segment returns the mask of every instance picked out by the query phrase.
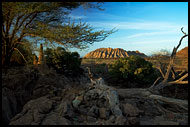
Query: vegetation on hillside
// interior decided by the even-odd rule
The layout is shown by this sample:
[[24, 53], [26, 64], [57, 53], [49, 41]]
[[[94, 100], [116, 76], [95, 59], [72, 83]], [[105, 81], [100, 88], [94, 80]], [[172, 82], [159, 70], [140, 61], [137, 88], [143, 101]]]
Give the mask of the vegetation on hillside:
[[143, 84], [148, 85], [146, 84], [150, 84], [154, 82], [158, 76], [157, 70], [152, 67], [152, 63], [149, 62], [145, 60], [145, 59], [138, 56], [129, 56], [131, 57], [123, 58], [122, 58], [114, 62], [109, 68], [109, 72], [112, 77], [117, 79], [118, 80], [124, 80], [124, 82], [136, 82], [143, 85]]

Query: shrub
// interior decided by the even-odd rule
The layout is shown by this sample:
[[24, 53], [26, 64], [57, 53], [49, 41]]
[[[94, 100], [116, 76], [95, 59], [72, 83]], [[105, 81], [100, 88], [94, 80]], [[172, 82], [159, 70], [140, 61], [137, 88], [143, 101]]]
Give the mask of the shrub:
[[60, 47], [57, 47], [57, 49], [53, 49], [47, 48], [44, 53], [45, 55], [46, 62], [49, 67], [53, 67], [58, 73], [62, 73], [66, 75], [76, 75], [81, 71], [80, 67], [81, 63], [81, 59], [79, 54], [76, 52], [67, 52], [64, 48]]
[[111, 77], [118, 80], [122, 80], [126, 82], [135, 82], [141, 84], [152, 84], [154, 82], [158, 75], [156, 69], [153, 68], [151, 63], [145, 60], [145, 59], [138, 56], [132, 56], [125, 58], [121, 58], [113, 63], [110, 67], [109, 65], [109, 70], [108, 70]]

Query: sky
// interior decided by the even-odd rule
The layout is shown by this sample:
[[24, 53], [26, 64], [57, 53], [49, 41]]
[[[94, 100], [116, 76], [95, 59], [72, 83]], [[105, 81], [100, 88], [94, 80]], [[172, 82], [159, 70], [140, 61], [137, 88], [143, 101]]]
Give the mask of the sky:
[[[104, 2], [101, 7], [104, 8], [104, 12], [97, 9], [90, 9], [86, 10], [81, 7], [73, 10], [69, 16], [77, 21], [81, 20], [82, 22], [86, 22], [92, 26], [96, 30], [112, 30], [115, 26], [118, 31], [112, 34], [103, 41], [99, 42], [95, 42], [93, 45], [89, 45], [89, 49], [81, 50], [75, 48], [69, 49], [72, 51], [77, 51], [80, 55], [82, 57], [89, 52], [99, 48], [122, 48], [127, 51], [135, 51], [137, 50], [148, 55], [150, 55], [155, 52], [160, 51], [162, 48], [171, 52], [175, 45], [176, 47], [180, 39], [183, 35], [181, 31], [181, 27], [184, 27], [184, 32], [188, 32], [188, 2]], [[178, 51], [184, 47], [188, 46], [188, 38], [186, 37], [183, 41]]]

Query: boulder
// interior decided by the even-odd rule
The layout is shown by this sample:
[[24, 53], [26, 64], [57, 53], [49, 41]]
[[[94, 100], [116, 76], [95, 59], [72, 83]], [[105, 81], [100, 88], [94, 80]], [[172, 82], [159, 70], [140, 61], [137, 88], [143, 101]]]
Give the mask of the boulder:
[[53, 113], [51, 114], [50, 114], [43, 120], [42, 125], [71, 125], [72, 124], [71, 121], [70, 121], [67, 119], [58, 115], [58, 114]]
[[99, 108], [99, 112], [101, 120], [102, 119], [107, 119], [106, 113], [106, 109], [104, 108]]
[[26, 105], [24, 105], [22, 112], [18, 114], [14, 117], [11, 120], [10, 125], [21, 125], [19, 124], [25, 125], [29, 125], [34, 122], [36, 123], [40, 123], [43, 119], [45, 114], [49, 113], [52, 108], [53, 104], [52, 100], [48, 99], [45, 95], [44, 97], [41, 97], [37, 99], [29, 101]]
[[75, 98], [76, 99], [72, 101], [72, 103], [74, 107], [74, 108], [78, 108], [78, 107], [83, 100], [83, 96], [78, 96]]
[[99, 111], [98, 109], [95, 105], [91, 107], [87, 114], [89, 116], [98, 117]]
[[139, 118], [135, 117], [128, 117], [128, 121], [130, 125], [139, 125], [140, 123], [140, 122]]
[[115, 125], [123, 125], [127, 124], [127, 119], [123, 116], [117, 116], [115, 120]]
[[96, 118], [91, 116], [87, 116], [87, 121], [91, 123], [96, 122]]
[[138, 116], [141, 111], [136, 107], [135, 107], [128, 103], [122, 105], [123, 107], [123, 114], [127, 116], [134, 117]]

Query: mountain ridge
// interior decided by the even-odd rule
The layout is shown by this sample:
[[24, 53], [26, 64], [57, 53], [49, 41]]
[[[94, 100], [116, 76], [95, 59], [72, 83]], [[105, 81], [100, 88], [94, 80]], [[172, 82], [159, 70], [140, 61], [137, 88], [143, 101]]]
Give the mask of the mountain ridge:
[[111, 48], [99, 48], [95, 50], [90, 52], [83, 56], [85, 57], [82, 58], [121, 58], [128, 57], [132, 55], [133, 55], [144, 57], [148, 57], [143, 53], [139, 52], [138, 50], [134, 51], [127, 51], [121, 48], [113, 48], [115, 49]]

